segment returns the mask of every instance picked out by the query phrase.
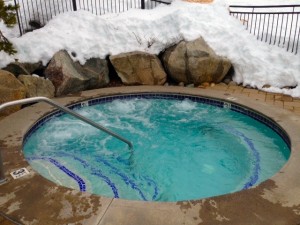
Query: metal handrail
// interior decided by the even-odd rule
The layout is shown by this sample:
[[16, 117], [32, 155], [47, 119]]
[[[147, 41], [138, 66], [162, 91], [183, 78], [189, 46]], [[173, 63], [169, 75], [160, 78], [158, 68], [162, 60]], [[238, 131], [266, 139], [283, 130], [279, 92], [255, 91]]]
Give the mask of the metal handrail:
[[[110, 130], [85, 117], [64, 106], [61, 105], [45, 97], [32, 97], [34, 98], [30, 98], [13, 101], [1, 104], [0, 107], [0, 111], [4, 109], [5, 108], [12, 106], [26, 104], [40, 102], [45, 102], [59, 109], [64, 112], [73, 116], [96, 128], [101, 130], [114, 137], [124, 142], [129, 146], [130, 150], [132, 150], [133, 146], [131, 142], [117, 134]], [[5, 182], [5, 181], [2, 158], [1, 155], [1, 151], [0, 153], [0, 184]]]

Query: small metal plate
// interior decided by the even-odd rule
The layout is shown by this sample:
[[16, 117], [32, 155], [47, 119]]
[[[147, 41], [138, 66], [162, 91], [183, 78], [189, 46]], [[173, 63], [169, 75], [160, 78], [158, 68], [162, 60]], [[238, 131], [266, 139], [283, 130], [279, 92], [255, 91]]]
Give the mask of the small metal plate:
[[23, 168], [19, 169], [10, 173], [13, 178], [16, 179], [17, 179], [24, 176], [29, 174], [29, 172], [26, 168]]
[[87, 101], [83, 101], [85, 102], [81, 102], [81, 107], [85, 107], [89, 106], [89, 102]]
[[227, 109], [231, 109], [231, 103], [225, 102], [224, 101], [223, 108]]

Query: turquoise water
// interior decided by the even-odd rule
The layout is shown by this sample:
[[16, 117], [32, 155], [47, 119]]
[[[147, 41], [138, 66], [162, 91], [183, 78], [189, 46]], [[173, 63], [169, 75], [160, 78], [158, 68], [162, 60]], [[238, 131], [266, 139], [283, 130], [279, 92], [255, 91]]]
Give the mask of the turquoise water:
[[132, 141], [134, 148], [132, 152], [126, 144], [68, 115], [63, 115], [52, 119], [33, 133], [24, 145], [24, 153], [33, 168], [48, 179], [61, 185], [109, 197], [139, 200], [156, 201], [172, 201], [196, 199], [230, 193], [254, 186], [274, 175], [286, 162], [289, 156], [290, 152], [285, 142], [270, 128], [247, 116], [230, 110], [187, 100], [141, 99], [115, 100], [111, 102], [82, 108], [76, 111]]

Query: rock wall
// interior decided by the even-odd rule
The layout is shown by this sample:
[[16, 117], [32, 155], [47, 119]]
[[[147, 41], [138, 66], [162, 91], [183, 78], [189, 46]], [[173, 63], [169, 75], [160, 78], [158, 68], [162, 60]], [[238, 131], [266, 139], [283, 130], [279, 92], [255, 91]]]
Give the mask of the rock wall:
[[[176, 85], [192, 87], [201, 85], [206, 87], [210, 83], [217, 83], [222, 81], [231, 67], [231, 63], [227, 58], [218, 56], [208, 45], [203, 38], [199, 38], [193, 41], [183, 41], [165, 50], [161, 55], [161, 59], [156, 55], [138, 51], [118, 54], [110, 56], [107, 60], [95, 58], [88, 59], [84, 65], [73, 61], [67, 51], [61, 50], [54, 55], [46, 67], [41, 62], [31, 63], [25, 63], [15, 62], [10, 64], [0, 72], [0, 103], [28, 97], [42, 96], [51, 98], [71, 94], [90, 89], [100, 88], [108, 86], [110, 82], [110, 74], [116, 73], [123, 85], [167, 85], [167, 82], [175, 82]], [[40, 72], [39, 76], [31, 76], [36, 72]], [[112, 67], [109, 71], [108, 63], [111, 63]], [[229, 80], [227, 75], [226, 80]]]

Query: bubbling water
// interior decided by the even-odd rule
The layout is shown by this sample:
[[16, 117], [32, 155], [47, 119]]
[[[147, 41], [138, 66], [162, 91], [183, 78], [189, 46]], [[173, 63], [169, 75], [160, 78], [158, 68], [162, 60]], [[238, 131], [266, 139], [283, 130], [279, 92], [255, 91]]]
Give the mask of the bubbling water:
[[110, 102], [77, 109], [77, 112], [114, 131], [132, 141], [134, 148], [132, 153], [125, 144], [114, 138], [68, 115], [63, 115], [52, 119], [34, 132], [24, 145], [24, 154], [34, 168], [47, 178], [61, 185], [74, 188], [75, 183], [80, 191], [86, 191], [110, 197], [139, 200], [162, 201], [172, 201], [196, 199], [229, 193], [248, 188], [265, 180], [276, 173], [289, 158], [289, 149], [284, 141], [270, 128], [249, 117], [229, 110], [188, 100], [138, 98], [122, 100], [118, 99]]

